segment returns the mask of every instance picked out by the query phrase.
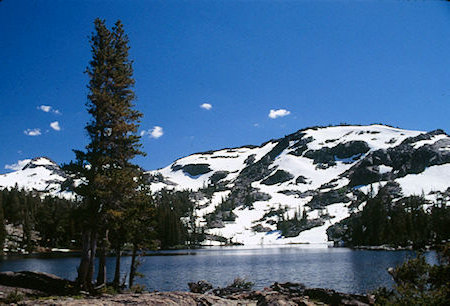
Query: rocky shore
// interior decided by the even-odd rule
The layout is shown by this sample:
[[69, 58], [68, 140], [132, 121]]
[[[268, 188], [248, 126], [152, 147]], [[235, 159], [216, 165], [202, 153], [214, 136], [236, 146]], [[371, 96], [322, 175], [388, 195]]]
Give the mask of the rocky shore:
[[26, 271], [20, 272], [0, 272], [0, 302], [5, 304], [28, 305], [122, 305], [126, 304], [137, 305], [253, 305], [367, 305], [374, 305], [374, 299], [370, 296], [341, 293], [330, 289], [312, 288], [306, 288], [303, 284], [295, 283], [274, 283], [269, 287], [262, 290], [252, 290], [247, 286], [239, 286], [235, 284], [222, 288], [213, 289], [211, 284], [204, 281], [189, 284], [191, 292], [176, 291], [172, 292], [155, 292], [108, 294], [91, 295], [76, 290], [73, 282], [58, 277], [51, 274]]

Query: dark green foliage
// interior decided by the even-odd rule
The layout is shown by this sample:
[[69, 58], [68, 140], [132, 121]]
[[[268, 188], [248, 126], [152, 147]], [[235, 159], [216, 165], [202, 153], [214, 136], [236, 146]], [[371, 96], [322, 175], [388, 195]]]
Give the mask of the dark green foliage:
[[332, 190], [331, 190], [327, 192], [321, 192], [317, 194], [314, 195], [310, 202], [306, 204], [313, 209], [317, 209], [322, 208], [328, 205], [336, 203], [341, 203], [350, 202], [350, 197], [349, 199], [346, 195], [346, 188], [342, 188], [344, 189]]
[[[22, 245], [28, 251], [33, 251], [38, 242], [33, 240], [31, 234], [32, 231], [37, 231], [41, 237], [40, 246], [51, 248], [65, 248], [78, 247], [80, 242], [80, 228], [78, 224], [78, 203], [63, 199], [48, 197], [42, 200], [35, 194], [13, 188], [14, 189], [1, 191], [0, 196], [3, 209], [4, 207], [4, 218], [9, 223], [16, 225], [22, 225], [24, 233]], [[5, 238], [4, 226], [0, 228], [1, 233]], [[0, 217], [3, 212], [0, 209]]]
[[450, 189], [447, 192], [447, 200], [441, 198], [437, 200], [435, 204], [431, 207], [430, 224], [431, 231], [434, 235], [434, 240], [438, 243], [450, 239], [450, 207], [446, 205], [446, 201], [450, 200], [450, 197], [448, 196]]
[[234, 279], [232, 284], [229, 285], [229, 287], [245, 290], [251, 290], [254, 285], [254, 283], [250, 281], [248, 281], [244, 278], [242, 278], [238, 277]]
[[376, 304], [381, 305], [450, 305], [450, 244], [438, 248], [439, 264], [431, 266], [427, 263], [422, 253], [415, 258], [410, 259], [403, 264], [389, 271], [395, 282], [394, 290], [388, 290], [385, 288], [380, 288], [375, 292], [376, 300]]
[[328, 230], [329, 237], [335, 241], [340, 240], [346, 244], [355, 246], [366, 245], [379, 245], [388, 244], [396, 246], [412, 246], [420, 248], [426, 245], [432, 245], [440, 242], [444, 240], [450, 239], [450, 207], [439, 203], [433, 203], [426, 212], [424, 209], [424, 204], [430, 204], [422, 197], [414, 196], [402, 198], [394, 201], [389, 194], [393, 192], [391, 187], [380, 190], [376, 197], [368, 199], [366, 204], [361, 212], [352, 215], [348, 218], [335, 225]]
[[141, 175], [141, 187], [137, 193], [136, 196], [124, 212], [123, 222], [126, 226], [124, 229], [126, 233], [125, 237], [128, 242], [132, 244], [132, 255], [129, 278], [129, 288], [133, 291], [134, 283], [134, 278], [143, 276], [137, 270], [141, 262], [139, 255], [141, 255], [144, 249], [152, 249], [156, 248], [156, 213], [154, 201], [150, 195], [150, 191], [149, 187], [145, 185], [146, 178]]
[[217, 288], [212, 290], [213, 294], [219, 296], [223, 297], [238, 293], [244, 292], [246, 291], [250, 291], [254, 284], [253, 282], [249, 281], [248, 281], [244, 278], [239, 278], [239, 277], [234, 279], [233, 283], [223, 288]]
[[121, 22], [117, 21], [111, 29], [106, 26], [106, 22], [98, 18], [94, 21], [95, 31], [90, 38], [92, 58], [85, 72], [89, 75], [87, 110], [91, 117], [85, 128], [90, 140], [84, 151], [75, 150], [76, 161], [65, 166], [65, 170], [84, 182], [73, 189], [83, 198], [83, 248], [81, 261], [78, 271], [78, 282], [81, 287], [92, 290], [93, 273], [95, 264], [94, 259], [97, 247], [97, 239], [99, 243], [99, 269], [98, 284], [106, 284], [105, 256], [109, 246], [108, 237], [109, 230], [115, 233], [113, 242], [116, 253], [116, 269], [114, 285], [118, 287], [120, 274], [120, 251], [127, 232], [120, 230], [125, 227], [124, 221], [125, 211], [135, 200], [139, 182], [134, 179], [142, 176], [142, 170], [131, 162], [137, 155], [146, 155], [141, 151], [140, 136], [137, 132], [142, 114], [134, 108], [135, 95], [133, 91], [134, 84], [132, 62], [128, 57], [129, 53], [128, 37], [125, 33]]
[[15, 304], [20, 302], [24, 299], [24, 295], [16, 290], [15, 291], [11, 291], [2, 301], [3, 303], [8, 304]]
[[258, 220], [258, 222], [263, 221], [264, 221], [268, 218], [276, 216], [277, 218], [278, 216], [278, 220], [282, 220], [284, 218], [284, 214], [285, 214], [287, 210], [284, 208], [280, 206], [278, 209], [271, 207], [269, 211], [264, 214], [262, 218]]
[[277, 230], [281, 230], [282, 236], [287, 237], [294, 237], [298, 236], [301, 232], [324, 224], [324, 222], [321, 218], [308, 220], [307, 217], [306, 211], [303, 211], [302, 215], [295, 213], [294, 217], [290, 219], [291, 218], [286, 218], [282, 217], [277, 223]]
[[187, 237], [187, 233], [180, 219], [180, 217], [175, 210], [173, 210], [168, 204], [163, 204], [157, 207], [157, 216], [158, 224], [157, 229], [158, 233], [158, 237], [160, 241], [162, 250], [179, 245], [183, 245]]
[[[157, 227], [157, 238], [160, 242], [161, 248], [165, 249], [186, 244], [186, 242], [193, 245], [197, 244], [204, 239], [204, 235], [203, 230], [198, 228], [195, 224], [194, 203], [190, 200], [188, 191], [178, 192], [170, 192], [166, 190], [161, 190], [155, 197]], [[185, 224], [180, 218], [186, 218], [192, 221], [188, 224]]]
[[5, 221], [3, 207], [3, 194], [0, 194], [0, 254], [3, 253], [3, 247], [5, 242], [6, 236]]
[[80, 233], [81, 229], [77, 222], [79, 219], [79, 213], [78, 204], [74, 202], [57, 198], [46, 197], [42, 202], [37, 211], [36, 216], [36, 224], [35, 229], [40, 233], [42, 246], [52, 248], [68, 248], [79, 247], [81, 238]]
[[226, 221], [235, 221], [236, 217], [236, 216], [233, 212], [233, 211], [236, 207], [234, 201], [228, 200], [222, 200], [222, 202], [216, 206], [214, 212], [210, 213], [205, 216], [208, 228], [223, 227], [223, 222]]

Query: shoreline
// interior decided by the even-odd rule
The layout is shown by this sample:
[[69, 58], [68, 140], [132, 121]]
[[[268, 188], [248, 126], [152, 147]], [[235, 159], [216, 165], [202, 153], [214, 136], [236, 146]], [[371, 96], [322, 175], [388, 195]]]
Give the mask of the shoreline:
[[63, 279], [51, 274], [26, 271], [20, 272], [0, 272], [0, 302], [8, 304], [33, 305], [121, 305], [125, 304], [144, 305], [256, 305], [373, 305], [375, 301], [373, 295], [362, 295], [345, 293], [330, 289], [316, 288], [309, 288], [300, 283], [275, 283], [261, 290], [254, 290], [240, 283], [235, 283], [226, 287], [213, 289], [212, 285], [204, 281], [199, 281], [195, 283], [189, 283], [190, 292], [184, 291], [144, 292], [138, 286], [134, 291], [128, 291], [116, 293], [109, 286], [96, 290], [94, 295], [79, 290], [74, 282]]
[[[227, 249], [229, 250], [241, 248], [243, 249], [268, 248], [280, 248], [298, 246], [304, 246], [310, 248], [327, 248], [346, 249], [357, 250], [380, 251], [429, 251], [435, 249], [435, 246], [425, 246], [425, 248], [413, 248], [413, 246], [405, 246], [407, 247], [399, 246], [386, 245], [372, 246], [369, 245], [365, 246], [336, 246], [324, 244], [319, 245], [315, 245], [303, 243], [299, 244], [270, 245], [235, 245], [213, 246], [205, 246], [193, 248], [182, 248], [148, 251], [140, 256], [173, 256], [196, 255], [198, 251]], [[36, 251], [31, 253], [9, 252], [4, 252], [0, 257], [12, 258], [15, 257], [29, 258], [62, 257], [79, 257], [81, 254], [81, 250], [73, 249], [58, 249], [54, 248], [50, 250]], [[131, 256], [131, 253], [124, 251], [122, 256]], [[106, 256], [115, 256], [113, 252]]]

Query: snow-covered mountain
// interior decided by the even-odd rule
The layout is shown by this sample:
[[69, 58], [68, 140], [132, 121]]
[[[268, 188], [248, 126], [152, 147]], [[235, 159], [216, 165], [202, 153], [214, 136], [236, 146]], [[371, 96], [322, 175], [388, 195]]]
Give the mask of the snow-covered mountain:
[[67, 180], [67, 176], [54, 161], [46, 157], [38, 157], [38, 158], [23, 160], [17, 164], [16, 171], [9, 173], [0, 175], [0, 189], [9, 188], [13, 188], [16, 186], [21, 189], [38, 193], [43, 196], [49, 195], [67, 198], [71, 198], [74, 196], [67, 192], [61, 191], [61, 183]]
[[[358, 194], [376, 191], [388, 182], [396, 182], [401, 189], [402, 196], [423, 195], [430, 200], [434, 200], [444, 192], [450, 193], [450, 136], [440, 129], [430, 132], [404, 130], [382, 125], [364, 126], [336, 126], [307, 128], [279, 139], [269, 141], [259, 146], [244, 146], [194, 154], [177, 160], [165, 168], [148, 172], [151, 191], [156, 192], [162, 189], [184, 190], [189, 189], [196, 204], [196, 224], [205, 227], [208, 239], [205, 244], [218, 244], [226, 242], [253, 244], [328, 243], [327, 228], [349, 216], [353, 210], [362, 209], [364, 203], [355, 203]], [[68, 178], [57, 164], [44, 156], [30, 160], [22, 161], [20, 169], [0, 176], [0, 189], [17, 186], [46, 195], [51, 195], [70, 198], [74, 195], [60, 190], [60, 185]], [[283, 235], [277, 229], [277, 223], [295, 216], [303, 216], [305, 220], [300, 227], [289, 228]]]
[[[308, 128], [276, 140], [271, 140], [259, 146], [250, 146], [199, 153], [179, 159], [165, 168], [148, 172], [151, 176], [151, 189], [155, 192], [163, 188], [179, 190], [190, 189], [197, 203], [197, 223], [208, 227], [209, 243], [217, 244], [221, 241], [249, 244], [328, 243], [326, 229], [335, 223], [349, 216], [352, 209], [358, 209], [351, 204], [358, 192], [368, 192], [372, 189], [376, 190], [390, 181], [395, 181], [401, 186], [403, 196], [424, 194], [429, 200], [435, 200], [437, 191], [445, 192], [450, 187], [450, 137], [441, 130], [426, 132], [405, 130], [382, 125], [364, 126], [337, 126]], [[280, 218], [293, 218], [295, 214], [302, 215], [305, 210], [308, 222], [304, 228], [293, 229], [289, 235], [282, 236], [276, 225]]]

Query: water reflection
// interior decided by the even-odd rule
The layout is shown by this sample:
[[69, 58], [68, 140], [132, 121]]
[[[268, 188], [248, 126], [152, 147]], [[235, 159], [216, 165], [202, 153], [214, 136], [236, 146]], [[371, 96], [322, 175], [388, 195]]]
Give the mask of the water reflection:
[[[385, 269], [403, 263], [407, 256], [412, 256], [414, 252], [406, 251], [377, 251], [355, 250], [343, 248], [312, 248], [308, 246], [283, 246], [285, 247], [231, 248], [215, 248], [190, 251], [172, 251], [165, 254], [190, 254], [179, 256], [150, 256], [142, 257], [142, 264], [138, 270], [146, 276], [136, 281], [145, 285], [151, 290], [188, 290], [187, 283], [204, 279], [217, 286], [223, 286], [231, 282], [235, 277], [244, 277], [255, 283], [255, 287], [259, 289], [269, 285], [275, 281], [284, 282], [301, 282], [310, 287], [325, 287], [347, 292], [364, 293], [375, 289], [380, 286], [392, 287], [392, 281]], [[31, 270], [52, 273], [65, 278], [74, 279], [79, 259], [75, 257], [59, 258], [13, 258], [3, 259], [0, 263], [0, 271], [10, 271]], [[124, 279], [129, 272], [130, 258], [125, 257], [122, 262], [122, 274]], [[114, 264], [114, 258], [107, 258], [107, 273], [110, 280], [113, 276]], [[428, 253], [428, 260], [436, 262], [433, 253]]]

